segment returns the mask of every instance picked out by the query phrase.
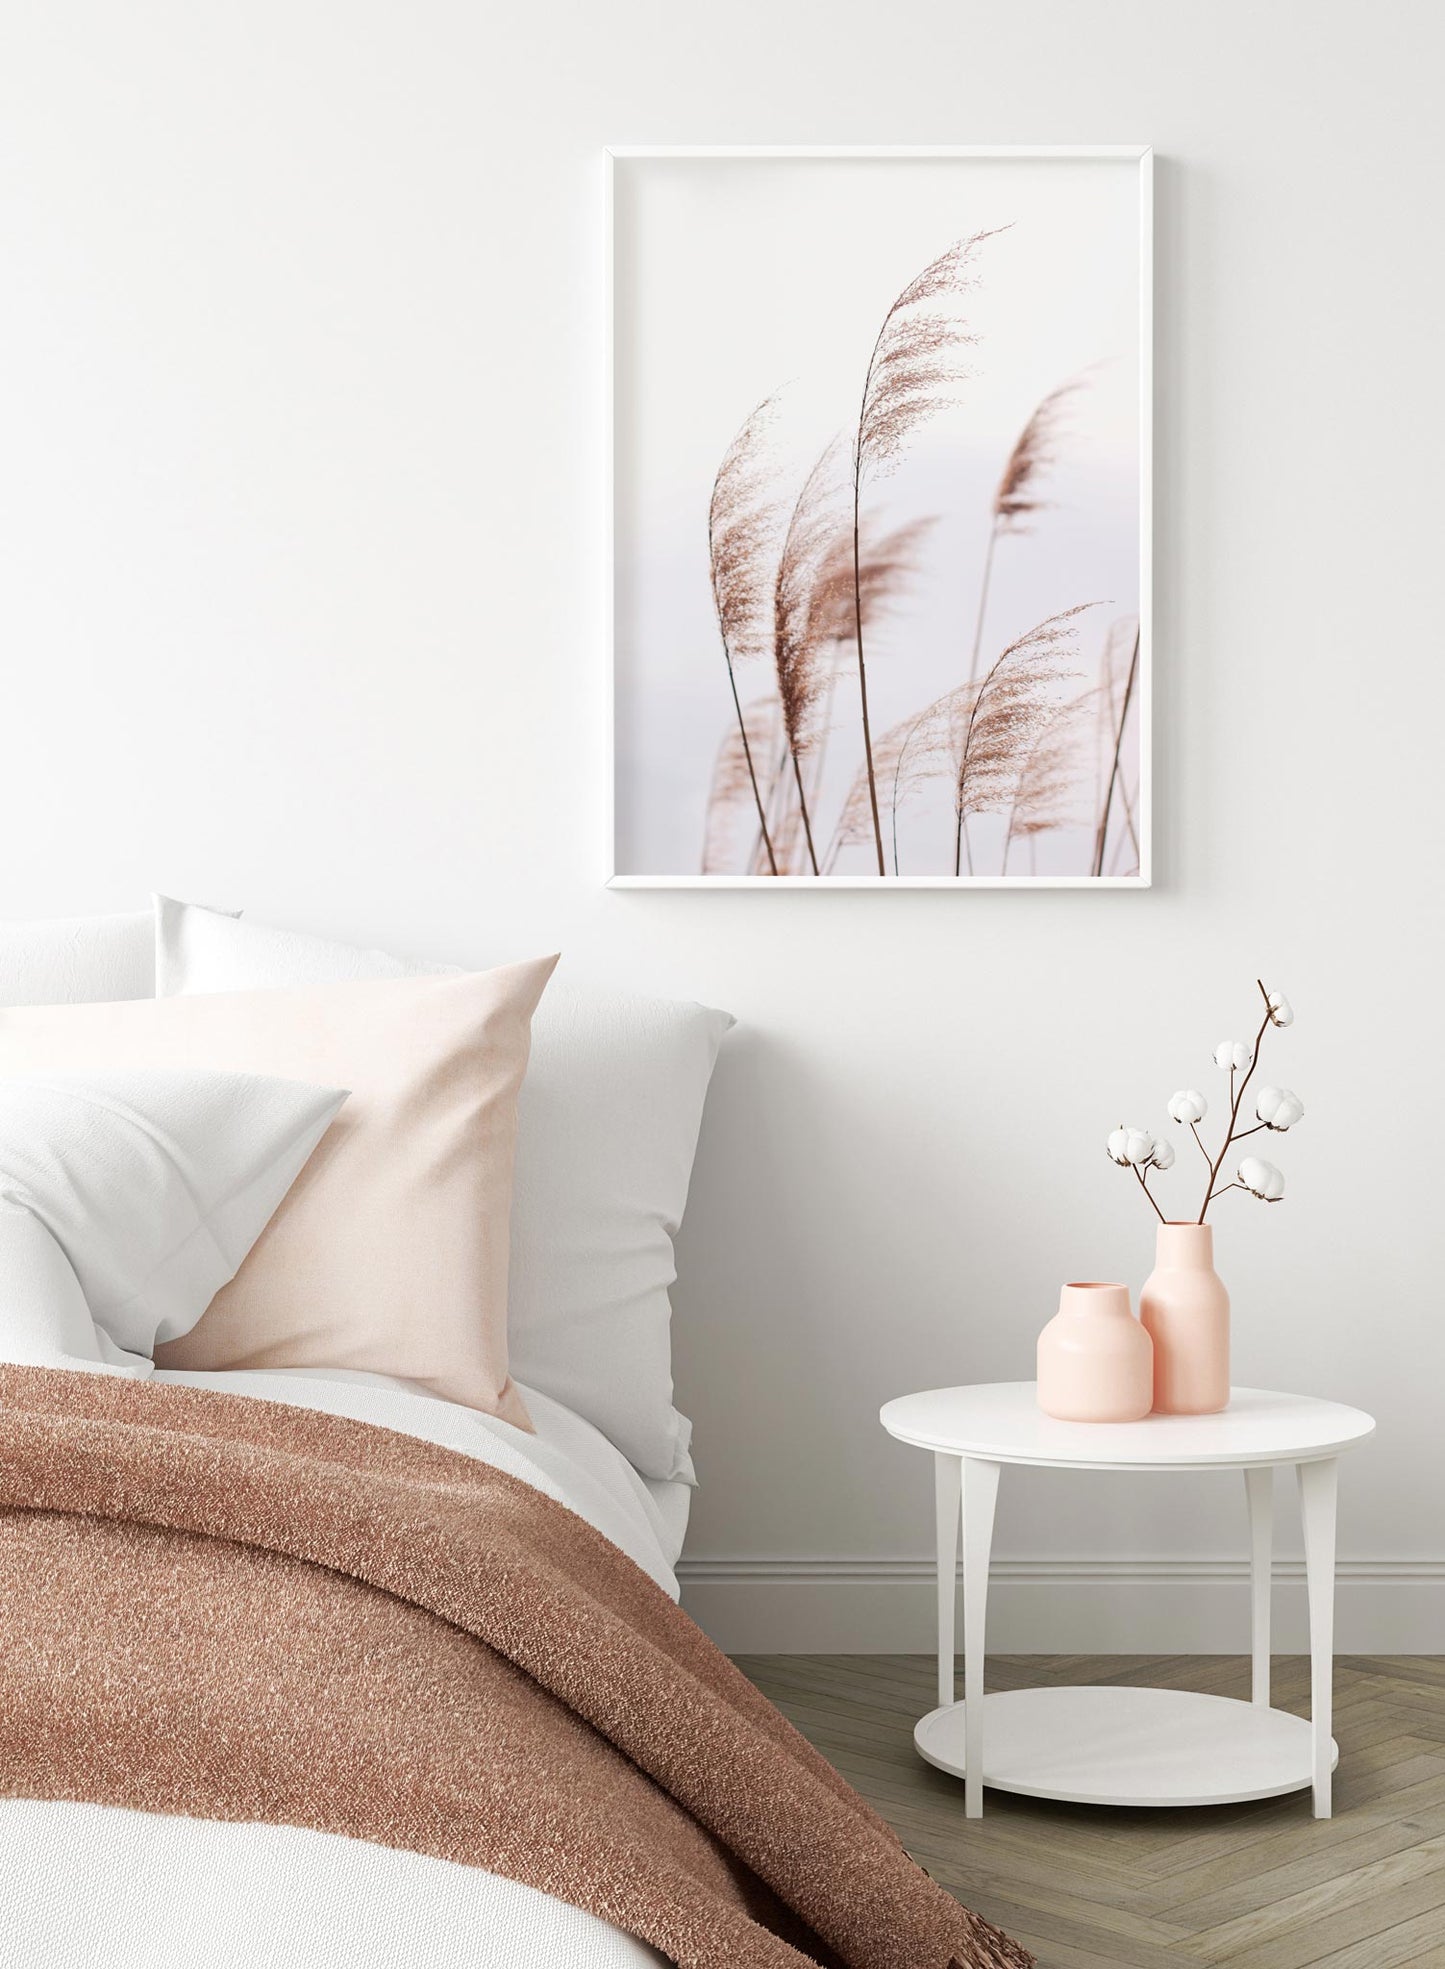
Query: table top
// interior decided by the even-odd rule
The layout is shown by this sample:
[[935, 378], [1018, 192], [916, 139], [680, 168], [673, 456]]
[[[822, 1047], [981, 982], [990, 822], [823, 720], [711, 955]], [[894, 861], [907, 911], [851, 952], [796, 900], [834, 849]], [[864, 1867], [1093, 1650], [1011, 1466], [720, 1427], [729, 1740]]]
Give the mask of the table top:
[[1310, 1397], [1233, 1387], [1228, 1409], [1205, 1416], [1154, 1415], [1128, 1423], [1078, 1423], [1051, 1418], [1038, 1408], [1034, 1381], [969, 1385], [905, 1395], [885, 1404], [879, 1415], [884, 1428], [897, 1439], [919, 1447], [1006, 1463], [1068, 1468], [1199, 1469], [1319, 1460], [1336, 1454], [1374, 1433], [1374, 1418], [1353, 1407]]

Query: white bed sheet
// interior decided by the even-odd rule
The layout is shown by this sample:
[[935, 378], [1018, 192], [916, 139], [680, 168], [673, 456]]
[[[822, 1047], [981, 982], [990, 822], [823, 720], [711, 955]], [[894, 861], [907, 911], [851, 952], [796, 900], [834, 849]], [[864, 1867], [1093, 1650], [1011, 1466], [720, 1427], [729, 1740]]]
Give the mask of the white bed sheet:
[[[533, 1890], [481, 1870], [300, 1828], [217, 1824], [81, 1804], [0, 1799], [0, 1880], [3, 1884], [3, 1961], [17, 1969], [658, 1969], [662, 1956], [608, 1924]], [[335, 1370], [209, 1373], [156, 1372], [155, 1380], [251, 1395], [344, 1414], [453, 1447], [526, 1480], [587, 1518], [676, 1598], [675, 1564], [685, 1527], [689, 1487], [682, 1483], [646, 1483], [597, 1429], [561, 1405], [527, 1389], [536, 1437], [382, 1376]]]

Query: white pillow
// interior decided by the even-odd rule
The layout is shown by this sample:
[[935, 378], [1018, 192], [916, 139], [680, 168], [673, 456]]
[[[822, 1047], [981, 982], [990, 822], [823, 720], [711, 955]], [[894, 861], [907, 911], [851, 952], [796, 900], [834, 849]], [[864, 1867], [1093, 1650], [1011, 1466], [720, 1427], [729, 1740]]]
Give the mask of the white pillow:
[[[672, 1239], [681, 1223], [709, 1078], [731, 1016], [704, 1006], [572, 987], [564, 980], [551, 984], [532, 1020], [532, 1057], [519, 1099], [511, 1235], [508, 1348], [515, 1378], [565, 1404], [600, 1428], [646, 1478], [693, 1480], [688, 1423], [672, 1405], [669, 1287], [675, 1277]], [[270, 988], [442, 971], [453, 967], [425, 966], [156, 897], [158, 995]]]
[[155, 922], [150, 910], [129, 914], [0, 922], [0, 1007], [147, 999], [155, 994]]
[[102, 1074], [0, 1076], [0, 1358], [12, 1361], [105, 1363], [148, 1370], [154, 1344], [189, 1332], [219, 1289], [230, 1281], [346, 1099], [345, 1092], [250, 1074], [119, 1070]]

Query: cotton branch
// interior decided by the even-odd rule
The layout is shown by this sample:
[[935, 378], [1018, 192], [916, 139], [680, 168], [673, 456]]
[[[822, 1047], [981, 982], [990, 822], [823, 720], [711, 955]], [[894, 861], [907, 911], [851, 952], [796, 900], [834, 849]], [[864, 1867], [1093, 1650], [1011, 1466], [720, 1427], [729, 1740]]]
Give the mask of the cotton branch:
[[[1236, 1139], [1235, 1130], [1244, 1096], [1257, 1066], [1262, 1040], [1273, 1019], [1268, 993], [1262, 982], [1257, 979], [1257, 984], [1265, 1004], [1265, 1014], [1255, 1041], [1248, 1068], [1233, 1095], [1229, 1123], [1218, 1157], [1212, 1163], [1205, 1196], [1197, 1222], [1203, 1226], [1209, 1205], [1214, 1199], [1214, 1185], [1232, 1142]], [[1231, 1081], [1233, 1087], [1234, 1076], [1232, 1072]]]

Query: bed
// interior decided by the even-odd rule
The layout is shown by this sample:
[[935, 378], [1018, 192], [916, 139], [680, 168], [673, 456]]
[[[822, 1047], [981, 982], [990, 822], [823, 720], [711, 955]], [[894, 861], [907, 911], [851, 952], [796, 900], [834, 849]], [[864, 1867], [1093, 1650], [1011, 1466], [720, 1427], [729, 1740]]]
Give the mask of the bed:
[[881, 1820], [680, 1611], [675, 1576], [694, 1479], [688, 1424], [672, 1404], [668, 1287], [707, 1085], [730, 1018], [701, 1006], [551, 988], [552, 957], [477, 972], [403, 962], [157, 898], [151, 914], [0, 930], [0, 1847], [7, 1962], [91, 1969], [444, 1969], [802, 1969], [1027, 1969], [1029, 1955], [935, 1887]]

